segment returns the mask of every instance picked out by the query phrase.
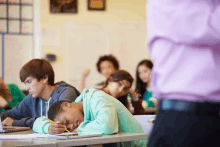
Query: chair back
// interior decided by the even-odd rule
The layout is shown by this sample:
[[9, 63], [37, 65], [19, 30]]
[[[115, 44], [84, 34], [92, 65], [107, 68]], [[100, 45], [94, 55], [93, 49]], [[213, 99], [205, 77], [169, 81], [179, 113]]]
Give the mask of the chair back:
[[148, 121], [148, 120], [156, 117], [156, 115], [134, 115], [134, 116], [142, 126], [144, 130], [147, 134], [151, 134], [150, 133], [152, 129], [154, 124], [149, 122]]

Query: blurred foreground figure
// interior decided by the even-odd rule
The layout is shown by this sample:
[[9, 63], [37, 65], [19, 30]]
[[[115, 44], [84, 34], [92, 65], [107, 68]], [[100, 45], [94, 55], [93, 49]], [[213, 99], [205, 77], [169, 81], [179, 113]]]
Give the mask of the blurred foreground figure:
[[220, 106], [220, 0], [184, 0], [180, 1], [170, 0], [150, 0], [147, 5], [147, 21], [149, 40], [149, 47], [151, 56], [154, 62], [154, 66], [151, 75], [152, 89], [155, 96], [159, 101], [159, 111], [156, 118], [155, 124], [149, 139], [148, 147], [173, 146], [177, 147], [212, 146], [219, 146], [220, 124], [219, 110]]

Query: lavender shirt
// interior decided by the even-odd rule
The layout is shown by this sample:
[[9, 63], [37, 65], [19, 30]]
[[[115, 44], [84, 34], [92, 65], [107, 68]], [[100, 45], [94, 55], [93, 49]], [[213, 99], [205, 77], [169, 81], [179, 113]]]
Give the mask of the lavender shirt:
[[151, 78], [152, 85], [152, 89], [156, 98], [161, 99], [161, 98], [174, 99], [192, 101], [202, 101], [206, 100], [211, 101], [216, 101], [220, 102], [220, 0], [149, 0], [147, 7], [147, 23], [150, 54], [154, 62]]

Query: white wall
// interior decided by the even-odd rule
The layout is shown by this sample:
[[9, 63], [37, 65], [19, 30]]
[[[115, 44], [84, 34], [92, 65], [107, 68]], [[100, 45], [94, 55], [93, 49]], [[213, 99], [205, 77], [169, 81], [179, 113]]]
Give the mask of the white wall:
[[[42, 0], [40, 3], [41, 12], [40, 19], [41, 28], [46, 30], [53, 29], [59, 32], [58, 34], [60, 42], [60, 45], [49, 46], [42, 44], [41, 47], [41, 57], [44, 57], [48, 53], [56, 54], [57, 58], [56, 62], [52, 63], [55, 71], [55, 81], [64, 80], [78, 88], [80, 81], [81, 73], [84, 68], [91, 68], [91, 73], [87, 82], [87, 88], [102, 80], [102, 78], [96, 70], [95, 65], [100, 55], [111, 53], [115, 55], [120, 61], [121, 68], [129, 71], [134, 76], [137, 63], [144, 58], [150, 58], [149, 54], [147, 50], [146, 39], [146, 18], [145, 16], [146, 0], [140, 0], [136, 1], [132, 0], [106, 0], [106, 11], [87, 11], [87, 0], [78, 0], [78, 14], [51, 14], [49, 11], [49, 0]], [[97, 44], [93, 42], [97, 40]], [[93, 39], [92, 42], [89, 38]]]
[[[19, 76], [19, 72], [22, 66], [27, 62], [33, 58], [40, 57], [40, 55], [36, 55], [40, 53], [40, 46], [39, 39], [40, 39], [39, 35], [40, 29], [39, 30], [40, 24], [40, 0], [35, 0], [34, 3], [34, 9], [25, 9], [27, 10], [26, 14], [32, 14], [34, 10], [34, 26], [30, 25], [28, 30], [28, 32], [30, 28], [30, 34], [32, 30], [33, 27], [33, 32], [34, 36], [21, 35], [17, 34], [8, 34], [4, 34], [4, 42], [2, 42], [3, 34], [0, 34], [0, 75], [2, 78], [2, 65], [4, 64], [4, 81], [7, 83], [14, 83], [20, 87], [21, 89], [25, 89], [25, 87], [23, 83], [21, 83]], [[20, 27], [19, 26], [13, 25], [9, 25], [9, 31], [11, 26], [11, 30], [15, 30]], [[17, 14], [18, 9], [11, 9], [14, 15], [12, 16], [16, 17], [15, 14]], [[4, 63], [2, 61], [2, 53], [3, 49], [2, 46], [4, 43]], [[7, 13], [5, 12], [0, 12], [3, 13]]]

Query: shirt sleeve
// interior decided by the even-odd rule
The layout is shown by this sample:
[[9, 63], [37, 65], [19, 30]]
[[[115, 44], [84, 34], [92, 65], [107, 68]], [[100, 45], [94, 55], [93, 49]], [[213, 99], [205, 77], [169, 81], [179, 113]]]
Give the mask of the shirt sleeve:
[[19, 97], [18, 101], [20, 102], [21, 101], [25, 98], [25, 95], [24, 94], [17, 85], [13, 84], [10, 84], [10, 86], [9, 84], [10, 92], [13, 92], [13, 90], [17, 97], [18, 96]]
[[147, 100], [148, 106], [149, 107], [154, 107], [154, 102], [150, 100], [148, 102]]
[[41, 134], [49, 134], [49, 127], [51, 124], [51, 122], [50, 122], [46, 119], [42, 117], [38, 117], [40, 118], [37, 118], [33, 125], [33, 131]]
[[28, 97], [27, 97], [23, 100], [17, 105], [10, 110], [7, 111], [1, 114], [5, 117], [11, 117], [12, 119], [19, 120], [23, 118], [30, 117], [32, 117], [31, 111], [32, 105], [31, 99]]
[[118, 124], [117, 113], [115, 108], [111, 102], [101, 96], [93, 96], [89, 102], [90, 107], [89, 109], [91, 110], [85, 110], [91, 113], [95, 119], [93, 120], [84, 120], [77, 129], [77, 132], [93, 132], [105, 134], [110, 134], [117, 133], [118, 131]]
[[10, 117], [14, 120], [12, 124], [14, 126], [24, 126], [31, 127], [32, 129], [33, 125], [33, 124], [36, 118], [34, 116], [32, 119], [32, 113], [31, 115], [32, 109], [31, 111], [32, 105], [31, 98], [27, 97], [25, 99], [20, 102], [17, 106], [12, 108], [12, 109], [5, 112], [1, 114], [4, 117], [2, 118]]

